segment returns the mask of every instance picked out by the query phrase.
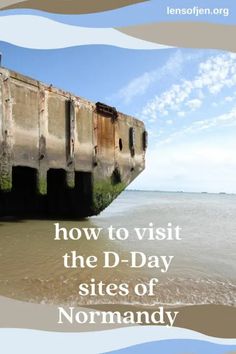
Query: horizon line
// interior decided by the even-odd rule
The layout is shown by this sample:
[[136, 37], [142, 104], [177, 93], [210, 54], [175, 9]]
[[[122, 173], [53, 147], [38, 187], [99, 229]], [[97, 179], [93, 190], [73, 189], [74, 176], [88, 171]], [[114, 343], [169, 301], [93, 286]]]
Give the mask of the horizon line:
[[203, 191], [199, 192], [189, 191], [184, 191], [180, 190], [178, 191], [164, 190], [146, 189], [130, 189], [128, 188], [124, 190], [126, 191], [130, 191], [145, 192], [151, 192], [168, 193], [180, 193], [197, 194], [213, 194], [230, 195], [236, 195], [236, 193], [232, 192], [211, 192]]

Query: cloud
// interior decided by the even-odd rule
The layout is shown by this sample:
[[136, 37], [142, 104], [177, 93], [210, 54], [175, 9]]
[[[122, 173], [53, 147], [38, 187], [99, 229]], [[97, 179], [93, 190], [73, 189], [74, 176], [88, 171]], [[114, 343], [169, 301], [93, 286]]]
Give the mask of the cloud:
[[147, 152], [146, 169], [131, 186], [131, 188], [153, 190], [199, 192], [203, 191], [217, 193], [221, 192], [236, 193], [235, 178], [236, 180], [236, 143], [235, 139], [228, 139], [226, 142], [223, 137], [219, 140], [215, 139], [214, 141], [202, 140], [187, 142], [174, 142], [167, 146], [154, 147]]
[[180, 112], [177, 112], [177, 115], [180, 117], [185, 117], [186, 116], [186, 112], [182, 111], [178, 111]]
[[218, 116], [207, 119], [204, 119], [196, 121], [180, 130], [173, 133], [168, 136], [168, 138], [158, 141], [158, 145], [168, 144], [173, 141], [181, 138], [185, 136], [189, 136], [191, 134], [197, 134], [203, 131], [207, 131], [207, 130], [219, 127], [236, 127], [236, 107], [234, 107], [228, 112]]
[[[213, 56], [198, 64], [196, 75], [190, 80], [182, 79], [179, 83], [171, 85], [171, 87], [160, 95], [153, 98], [144, 107], [140, 116], [148, 122], [155, 122], [160, 115], [167, 117], [160, 126], [164, 131], [152, 143], [147, 153], [146, 169], [136, 181], [132, 184], [131, 188], [141, 189], [198, 192], [219, 192], [236, 193], [235, 181], [236, 177], [236, 140], [232, 133], [236, 126], [236, 104], [232, 107], [233, 102], [236, 98], [235, 90], [236, 84], [236, 54], [225, 53]], [[173, 128], [169, 126], [169, 121], [174, 121], [174, 113], [179, 117], [185, 117], [187, 113], [198, 110], [209, 97], [218, 104], [230, 103], [228, 110], [222, 114], [210, 115], [209, 111], [202, 111], [197, 120], [179, 120], [178, 128], [173, 132]], [[220, 101], [218, 94], [224, 90], [227, 92]], [[218, 133], [224, 129], [222, 136]], [[165, 134], [166, 138], [162, 138]]]
[[174, 55], [171, 55], [168, 61], [161, 68], [143, 73], [143, 74], [133, 79], [112, 96], [113, 99], [117, 99], [122, 100], [125, 104], [129, 104], [135, 97], [144, 95], [152, 84], [160, 80], [167, 75], [172, 75], [177, 76], [181, 73], [184, 61], [189, 58], [188, 57], [185, 59], [180, 50], [177, 50]]
[[235, 98], [232, 96], [226, 96], [225, 98], [225, 102], [232, 102]]
[[231, 102], [235, 101], [236, 103], [236, 91], [235, 91], [230, 94], [232, 95], [227, 96], [224, 98], [224, 102], [230, 103]]
[[201, 107], [202, 103], [203, 102], [199, 99], [193, 99], [191, 100], [190, 100], [186, 102], [186, 106], [192, 110], [196, 110], [196, 109]]
[[168, 115], [170, 111], [184, 112], [184, 108], [188, 107], [192, 110], [195, 110], [200, 107], [204, 98], [203, 90], [206, 90], [210, 94], [215, 95], [222, 91], [225, 88], [230, 88], [236, 85], [236, 54], [230, 53], [226, 53], [211, 57], [205, 61], [200, 63], [198, 67], [198, 74], [191, 80], [185, 80], [184, 78], [180, 84], [173, 84], [170, 89], [164, 92], [160, 96], [156, 96], [145, 105], [142, 110], [140, 116], [148, 120], [150, 119], [155, 120], [161, 115]]

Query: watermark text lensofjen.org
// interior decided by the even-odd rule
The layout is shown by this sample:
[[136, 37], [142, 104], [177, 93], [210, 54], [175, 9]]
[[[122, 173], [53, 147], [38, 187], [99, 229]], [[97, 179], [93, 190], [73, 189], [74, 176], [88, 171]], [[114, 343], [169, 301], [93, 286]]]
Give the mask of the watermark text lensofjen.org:
[[187, 8], [175, 8], [167, 6], [167, 15], [184, 15], [188, 16], [190, 15], [198, 17], [199, 16], [209, 15], [222, 16], [226, 17], [230, 15], [230, 13], [229, 8], [204, 8], [196, 6]]

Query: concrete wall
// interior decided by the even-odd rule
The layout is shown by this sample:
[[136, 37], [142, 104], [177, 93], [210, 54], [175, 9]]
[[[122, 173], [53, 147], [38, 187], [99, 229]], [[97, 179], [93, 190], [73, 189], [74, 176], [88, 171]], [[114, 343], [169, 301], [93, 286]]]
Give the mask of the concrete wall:
[[[81, 98], [10, 71], [0, 68], [0, 203], [4, 193], [13, 193], [13, 168], [22, 167], [34, 169], [36, 174], [36, 189], [37, 195], [48, 196], [49, 171], [62, 172], [59, 178], [65, 179], [65, 188], [74, 192], [78, 200], [91, 193], [87, 214], [96, 214], [105, 208], [145, 167], [145, 150], [143, 144], [143, 136], [145, 129], [143, 122], [115, 111], [115, 117], [107, 111], [98, 110], [98, 106]], [[135, 135], [134, 146], [130, 148], [130, 129], [134, 130]], [[82, 191], [78, 193], [77, 188], [89, 190], [89, 192]], [[70, 203], [72, 192], [70, 197], [65, 203]], [[49, 202], [44, 201], [44, 209]], [[76, 206], [76, 199], [71, 204]], [[76, 186], [80, 180], [81, 186]], [[82, 212], [77, 210], [77, 214]]]

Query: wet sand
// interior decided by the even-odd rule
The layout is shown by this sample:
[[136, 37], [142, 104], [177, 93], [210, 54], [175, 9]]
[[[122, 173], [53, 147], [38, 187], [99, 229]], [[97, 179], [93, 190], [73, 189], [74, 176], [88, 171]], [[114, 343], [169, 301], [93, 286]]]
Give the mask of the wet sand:
[[[10, 298], [39, 303], [87, 306], [110, 304], [152, 306], [162, 305], [167, 306], [206, 305], [213, 304], [218, 305], [235, 306], [236, 302], [236, 216], [236, 196], [225, 195], [145, 192], [125, 192], [106, 210], [99, 216], [87, 220], [77, 221], [33, 220], [0, 220], [0, 294]], [[85, 256], [96, 255], [100, 260], [104, 251], [114, 251], [125, 257], [131, 251], [143, 251], [147, 256], [151, 254], [162, 255], [174, 255], [173, 263], [167, 273], [163, 274], [158, 270], [145, 267], [140, 269], [131, 269], [124, 264], [114, 269], [103, 269], [100, 263], [96, 269], [64, 269], [62, 256], [70, 250], [76, 250]], [[98, 241], [87, 241], [83, 238], [78, 241], [54, 241], [54, 222], [58, 222], [69, 229], [75, 227], [100, 227], [104, 229], [110, 225], [117, 227], [125, 227], [131, 232], [128, 241], [109, 241], [105, 232]], [[165, 242], [151, 241], [137, 241], [132, 231], [134, 227], [146, 227], [151, 221], [158, 227], [167, 225], [170, 221], [174, 225], [179, 225], [183, 228], [182, 241]], [[125, 297], [118, 296], [114, 297], [105, 296], [101, 297], [83, 297], [78, 295], [78, 286], [83, 282], [90, 282], [93, 277], [97, 282], [102, 280], [107, 284], [111, 282], [118, 283], [127, 282], [131, 290], [129, 295]], [[159, 278], [159, 283], [154, 296], [135, 296], [133, 288], [137, 282], [147, 282], [154, 277]]]

